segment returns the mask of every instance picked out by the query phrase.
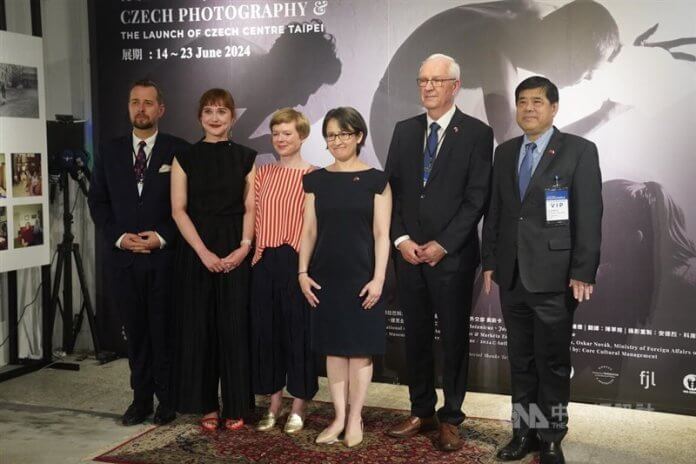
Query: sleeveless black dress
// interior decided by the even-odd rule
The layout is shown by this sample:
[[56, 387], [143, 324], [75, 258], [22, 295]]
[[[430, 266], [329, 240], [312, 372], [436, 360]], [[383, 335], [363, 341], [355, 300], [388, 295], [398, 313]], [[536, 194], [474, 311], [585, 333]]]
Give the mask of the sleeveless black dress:
[[[183, 238], [178, 247], [175, 268], [174, 303], [177, 337], [175, 362], [177, 411], [184, 413], [206, 413], [218, 410], [218, 382], [220, 382], [223, 406], [221, 417], [226, 418], [237, 418], [248, 416], [254, 406], [250, 369], [248, 301], [251, 253], [240, 266], [228, 273], [213, 273], [208, 271], [192, 248]], [[187, 175], [187, 212], [207, 248], [222, 258], [238, 247], [242, 238], [245, 178], [253, 166], [256, 154], [254, 150], [230, 141], [215, 143], [201, 141], [175, 157]]]
[[374, 169], [355, 172], [333, 172], [321, 169], [303, 176], [304, 191], [315, 194], [315, 209], [317, 220], [317, 237], [309, 268], [309, 274], [322, 288], [314, 291], [320, 302], [312, 312], [312, 338], [314, 351], [324, 355], [347, 356], [366, 356], [385, 353], [385, 342], [384, 297], [370, 310], [363, 309], [361, 305], [364, 298], [358, 296], [361, 290], [373, 277], [375, 262], [375, 252], [373, 230], [374, 196], [383, 192], [388, 181], [384, 172]]

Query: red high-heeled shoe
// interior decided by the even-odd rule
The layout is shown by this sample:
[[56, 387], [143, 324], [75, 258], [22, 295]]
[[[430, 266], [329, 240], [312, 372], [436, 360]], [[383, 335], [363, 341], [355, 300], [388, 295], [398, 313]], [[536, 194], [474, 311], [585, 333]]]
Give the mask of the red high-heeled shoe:
[[219, 418], [217, 417], [205, 417], [200, 420], [201, 427], [205, 430], [211, 432], [216, 431], [219, 427]]
[[225, 422], [225, 428], [230, 431], [235, 431], [241, 429], [244, 425], [244, 420], [241, 418], [237, 419], [226, 419]]

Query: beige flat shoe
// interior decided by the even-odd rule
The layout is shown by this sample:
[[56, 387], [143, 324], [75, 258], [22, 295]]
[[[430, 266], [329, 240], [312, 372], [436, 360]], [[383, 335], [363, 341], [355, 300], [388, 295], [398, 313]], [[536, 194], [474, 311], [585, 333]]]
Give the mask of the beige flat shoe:
[[304, 425], [303, 418], [299, 415], [295, 413], [291, 413], [288, 418], [284, 427], [284, 432], [288, 434], [292, 434], [298, 432], [303, 429]]
[[328, 445], [336, 443], [338, 441], [338, 437], [344, 430], [339, 430], [333, 433], [329, 432], [329, 428], [326, 428], [319, 434], [315, 441], [316, 444], [326, 444]]
[[257, 424], [255, 428], [256, 431], [269, 431], [275, 426], [276, 422], [276, 415], [271, 412], [267, 412]]
[[361, 420], [359, 433], [356, 433], [352, 435], [345, 434], [344, 439], [344, 444], [346, 447], [351, 448], [358, 446], [363, 440], [363, 424]]

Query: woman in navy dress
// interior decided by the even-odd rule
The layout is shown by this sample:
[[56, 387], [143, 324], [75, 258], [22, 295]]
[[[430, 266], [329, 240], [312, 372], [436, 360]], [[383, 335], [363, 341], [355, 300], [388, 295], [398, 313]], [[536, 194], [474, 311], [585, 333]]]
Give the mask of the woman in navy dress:
[[[316, 439], [316, 443], [333, 444], [344, 431], [344, 442], [349, 448], [362, 442], [362, 422], [361, 413], [373, 371], [372, 356], [383, 354], [385, 350], [385, 324], [382, 294], [390, 245], [389, 228], [391, 213], [391, 192], [384, 172], [374, 169], [359, 160], [358, 154], [367, 136], [367, 127], [361, 115], [353, 108], [343, 107], [330, 110], [324, 119], [322, 131], [334, 160], [333, 164], [305, 175], [303, 181], [306, 194], [304, 220], [300, 248], [298, 276], [301, 289], [312, 308], [312, 342], [314, 351], [326, 356], [327, 377], [335, 412], [335, 419]], [[351, 406], [347, 415], [347, 402]]]

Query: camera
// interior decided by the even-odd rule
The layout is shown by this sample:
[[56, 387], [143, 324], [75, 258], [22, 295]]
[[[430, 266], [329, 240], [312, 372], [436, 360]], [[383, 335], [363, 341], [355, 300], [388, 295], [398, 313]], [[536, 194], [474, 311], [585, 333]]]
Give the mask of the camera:
[[47, 121], [48, 159], [50, 190], [50, 202], [55, 199], [56, 185], [60, 185], [60, 178], [62, 174], [68, 175], [77, 182], [81, 191], [87, 196], [88, 190], [88, 181], [92, 178], [89, 166], [91, 157], [84, 149], [84, 120], [77, 120], [71, 115], [56, 115], [56, 121]]

